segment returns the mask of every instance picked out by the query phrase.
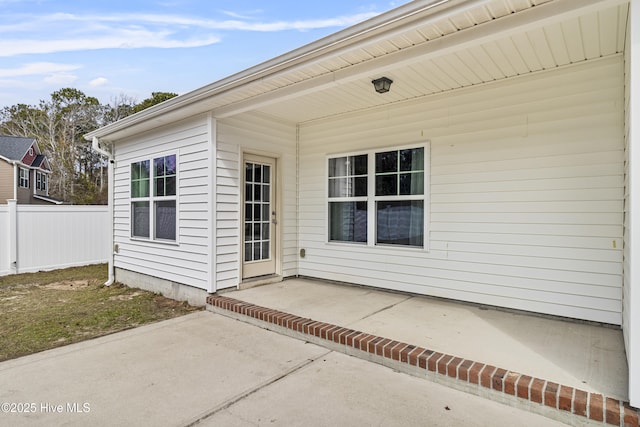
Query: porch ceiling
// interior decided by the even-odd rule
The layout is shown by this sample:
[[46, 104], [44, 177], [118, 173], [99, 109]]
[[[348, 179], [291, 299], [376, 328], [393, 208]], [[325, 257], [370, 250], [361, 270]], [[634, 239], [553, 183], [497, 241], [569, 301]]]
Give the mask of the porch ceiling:
[[[495, 0], [485, 1], [452, 14], [424, 20], [394, 34], [375, 38], [372, 42], [309, 65], [256, 82], [252, 90], [229, 94], [222, 107], [214, 110], [216, 116], [222, 117], [253, 110], [293, 123], [303, 123], [486, 83], [578, 63], [623, 52], [627, 25], [628, 3], [624, 1], [552, 0]], [[385, 75], [393, 80], [390, 92], [382, 95], [374, 92], [371, 80]]]

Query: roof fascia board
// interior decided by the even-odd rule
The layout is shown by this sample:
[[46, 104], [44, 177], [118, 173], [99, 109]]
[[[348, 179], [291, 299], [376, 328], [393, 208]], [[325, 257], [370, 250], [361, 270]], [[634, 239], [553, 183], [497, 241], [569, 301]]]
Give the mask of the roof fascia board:
[[495, 21], [491, 21], [418, 45], [364, 62], [324, 75], [313, 78], [213, 110], [216, 118], [224, 118], [286, 100], [363, 78], [382, 69], [386, 71], [399, 68], [419, 59], [424, 60], [444, 55], [453, 50], [459, 50], [496, 40], [515, 30], [524, 31], [539, 27], [544, 24], [559, 22], [570, 16], [589, 12], [606, 4], [613, 5], [627, 3], [629, 0], [564, 0], [544, 4], [507, 16]]

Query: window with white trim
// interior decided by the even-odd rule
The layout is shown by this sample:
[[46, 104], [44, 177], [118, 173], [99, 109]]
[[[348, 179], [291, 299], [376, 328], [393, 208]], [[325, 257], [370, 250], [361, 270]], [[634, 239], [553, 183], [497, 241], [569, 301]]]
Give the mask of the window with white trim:
[[40, 190], [46, 192], [48, 183], [47, 180], [47, 174], [46, 174], [42, 172], [36, 171], [36, 190]]
[[24, 168], [20, 168], [19, 171], [19, 186], [22, 188], [29, 188], [29, 177], [30, 173], [29, 169]]
[[427, 152], [425, 144], [417, 147], [371, 151], [354, 155], [328, 158], [328, 240], [332, 242], [350, 242], [371, 245], [390, 245], [425, 248], [426, 207], [425, 202]]
[[143, 160], [131, 164], [131, 233], [132, 237], [164, 241], [176, 241], [177, 219], [176, 211], [177, 207], [177, 169], [176, 154], [154, 158], [154, 160]]

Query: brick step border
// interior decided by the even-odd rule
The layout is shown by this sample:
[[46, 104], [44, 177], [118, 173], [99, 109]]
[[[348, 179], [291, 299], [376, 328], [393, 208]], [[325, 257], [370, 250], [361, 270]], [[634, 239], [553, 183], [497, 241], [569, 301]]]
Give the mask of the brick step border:
[[210, 295], [206, 301], [208, 310], [254, 324], [258, 326], [381, 364], [415, 376], [424, 377], [464, 391], [504, 403], [517, 406], [572, 425], [601, 425], [627, 427], [639, 427], [640, 412], [620, 400], [593, 393], [489, 365], [434, 351], [428, 349], [355, 330], [299, 316], [219, 295]]

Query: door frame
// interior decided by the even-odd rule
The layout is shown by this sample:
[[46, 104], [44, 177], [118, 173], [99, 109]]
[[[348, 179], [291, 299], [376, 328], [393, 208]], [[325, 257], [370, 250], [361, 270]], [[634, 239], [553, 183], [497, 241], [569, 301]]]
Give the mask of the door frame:
[[268, 158], [274, 161], [273, 183], [275, 186], [274, 193], [275, 201], [272, 201], [272, 207], [276, 212], [275, 219], [277, 223], [275, 230], [272, 226], [271, 238], [275, 247], [271, 252], [275, 260], [274, 276], [282, 276], [282, 205], [282, 184], [281, 157], [273, 153], [254, 150], [241, 150], [241, 156], [239, 176], [240, 185], [239, 216], [239, 284], [241, 284], [245, 281], [250, 281], [264, 276], [244, 277], [244, 210], [245, 192], [246, 188], [245, 183], [245, 162], [248, 157], [255, 156]]

